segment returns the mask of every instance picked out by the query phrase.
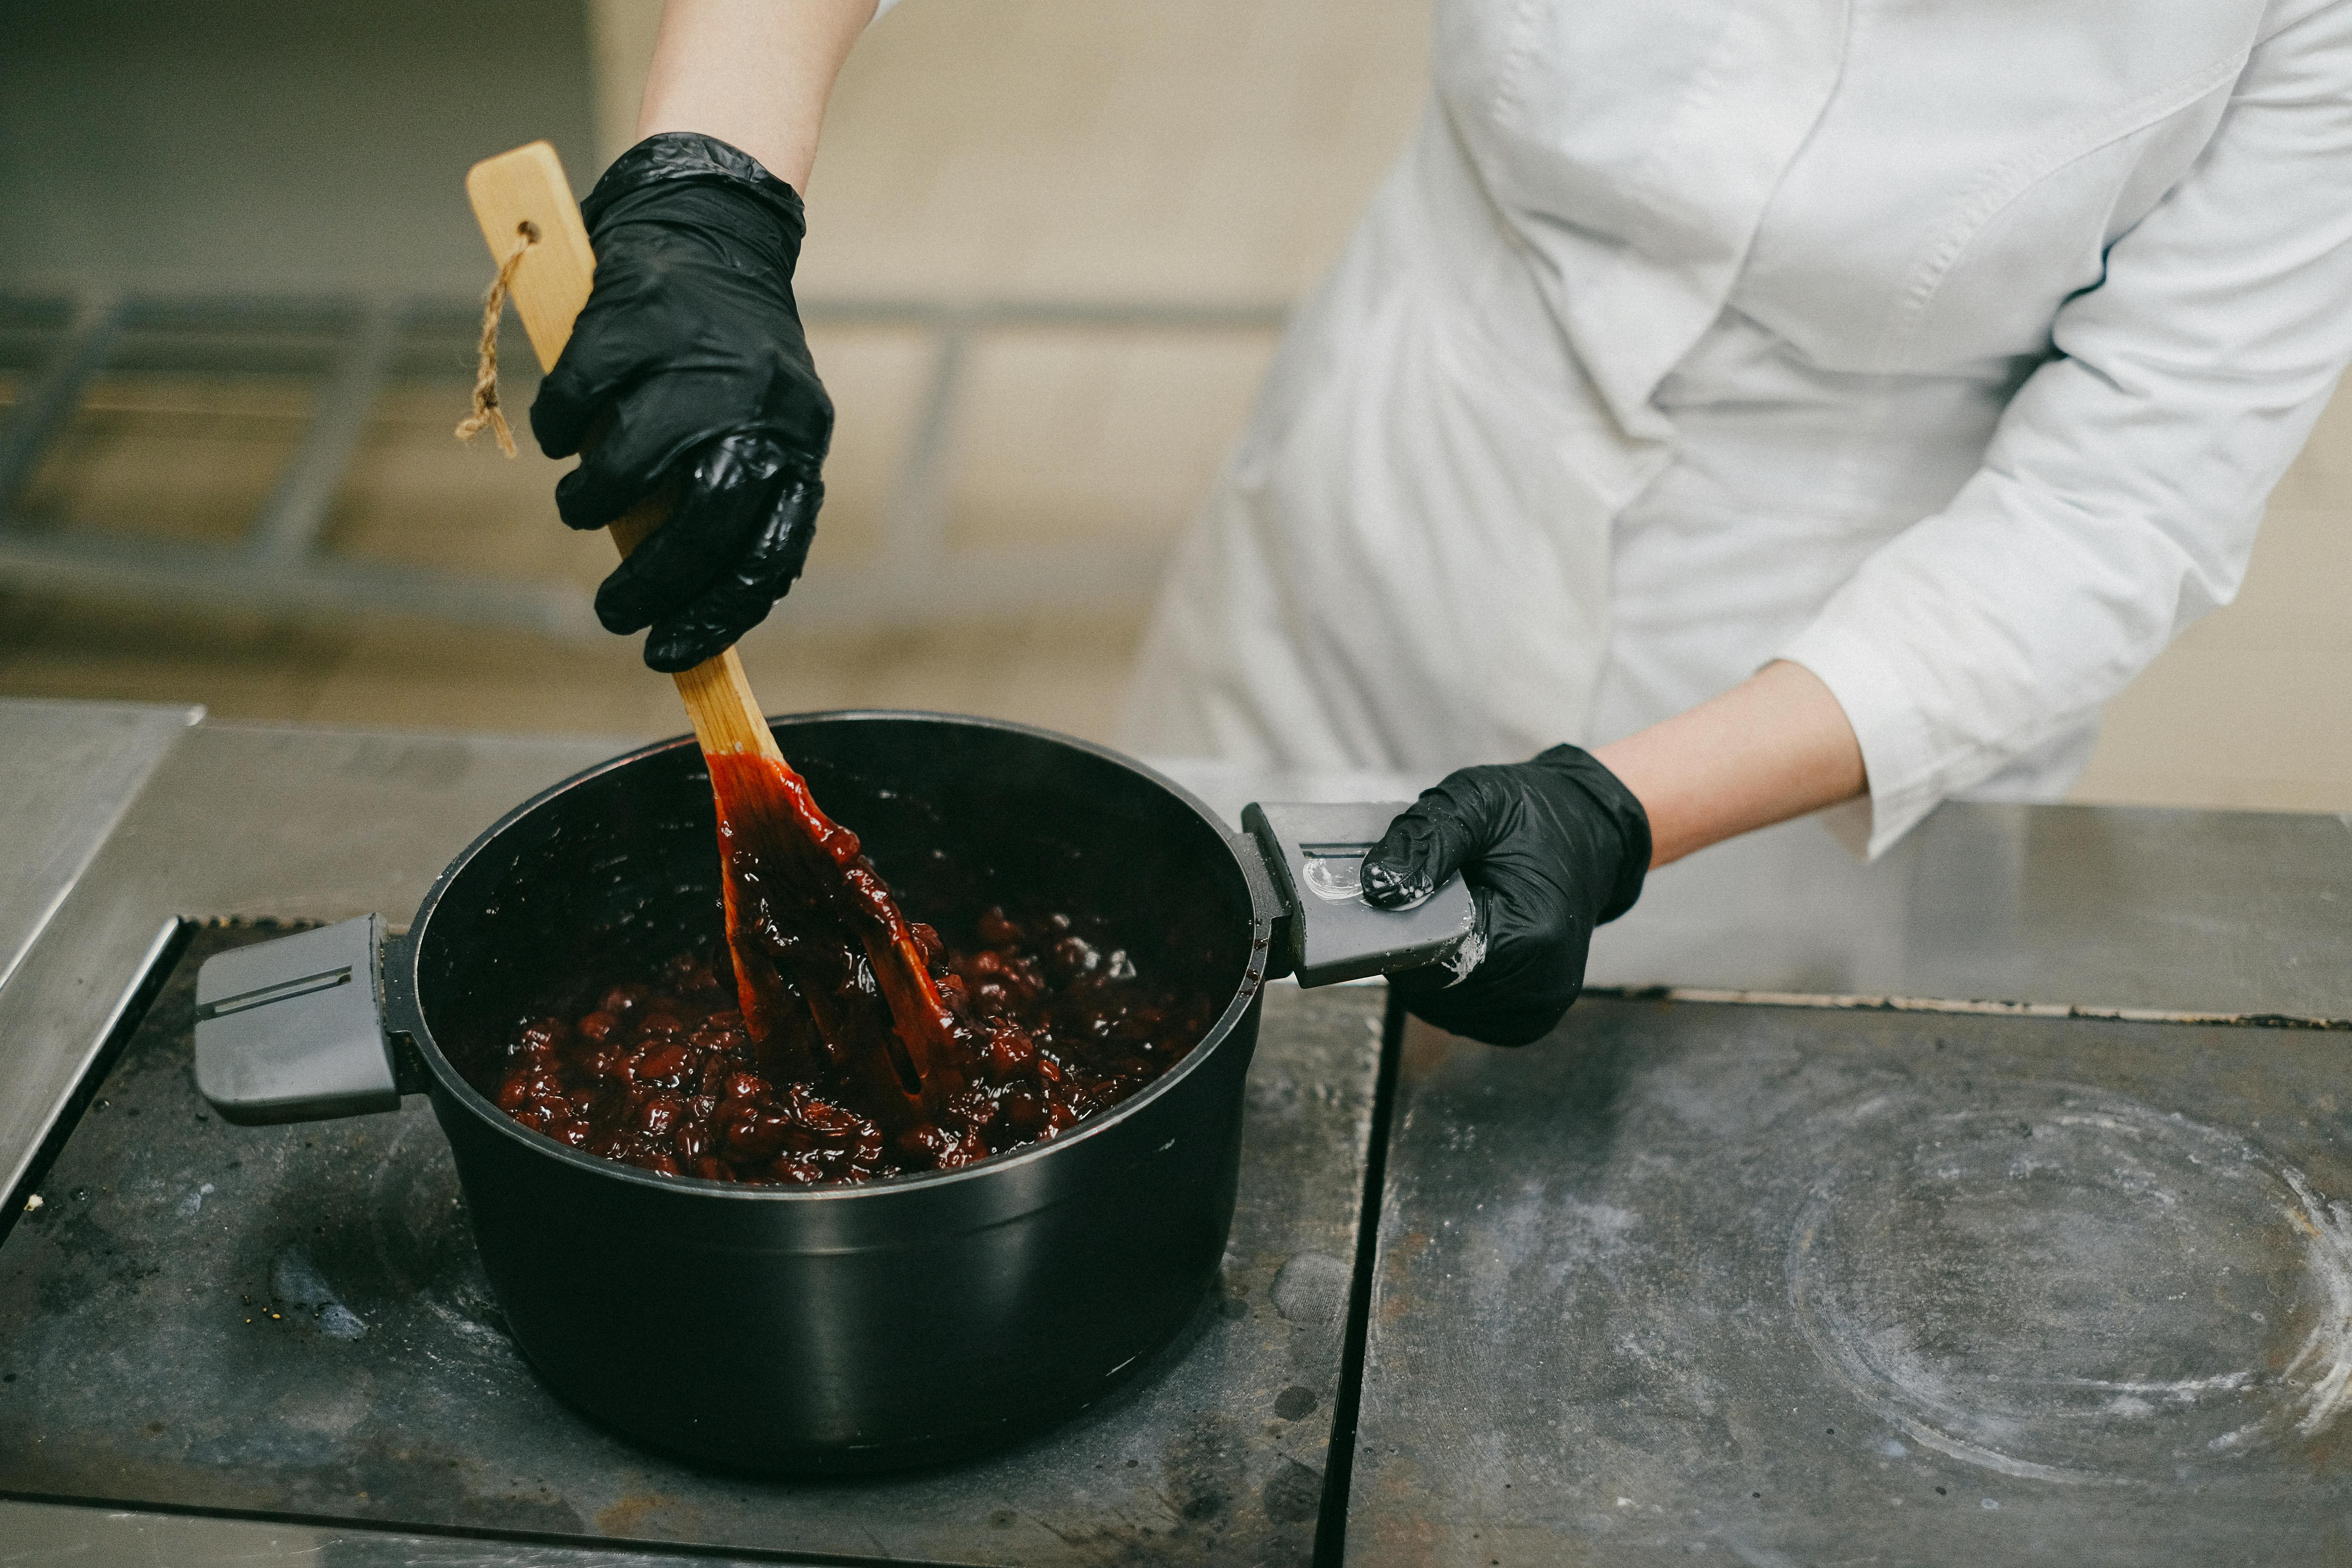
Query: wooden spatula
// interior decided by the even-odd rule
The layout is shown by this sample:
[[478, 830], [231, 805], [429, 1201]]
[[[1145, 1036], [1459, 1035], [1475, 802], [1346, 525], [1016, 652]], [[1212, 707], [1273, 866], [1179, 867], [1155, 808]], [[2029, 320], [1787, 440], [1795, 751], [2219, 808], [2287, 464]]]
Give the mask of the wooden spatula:
[[[836, 1069], [863, 1077], [887, 1071], [905, 1089], [910, 1115], [948, 1042], [952, 1021], [911, 929], [861, 855], [856, 837], [828, 819], [782, 755], [733, 648], [674, 678], [710, 768], [719, 815], [728, 933], [748, 1028], [764, 1041], [785, 1019], [790, 1002], [777, 978], [777, 956], [792, 970]], [[524, 237], [531, 240], [512, 270], [508, 292], [544, 370], [553, 367], [591, 291], [594, 258], [585, 226], [554, 149], [542, 140], [478, 163], [467, 174], [468, 196], [494, 259], [503, 266]], [[812, 952], [807, 922], [831, 917], [863, 947], [881, 991], [882, 1017], [871, 994], [842, 994], [836, 952]], [[624, 556], [662, 524], [669, 503], [656, 496], [638, 504], [608, 529]], [[877, 1056], [895, 1043], [887, 1067]]]

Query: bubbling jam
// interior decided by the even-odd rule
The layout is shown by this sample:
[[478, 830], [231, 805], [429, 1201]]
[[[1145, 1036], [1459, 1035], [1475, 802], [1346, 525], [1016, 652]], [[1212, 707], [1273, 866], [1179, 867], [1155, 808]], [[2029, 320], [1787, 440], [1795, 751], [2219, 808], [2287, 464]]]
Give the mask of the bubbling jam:
[[650, 977], [606, 983], [587, 1012], [527, 1020], [511, 1041], [496, 1103], [514, 1120], [580, 1150], [668, 1175], [740, 1183], [817, 1184], [949, 1169], [1056, 1136], [1157, 1079], [1203, 1039], [1217, 1015], [1214, 999], [1166, 987], [1139, 973], [1126, 951], [1056, 913], [1023, 921], [992, 907], [977, 919], [968, 944], [950, 949], [930, 925], [908, 921], [901, 928], [921, 959], [922, 989], [940, 999], [937, 1028], [925, 1027], [920, 1068], [903, 1053], [906, 1029], [885, 1046], [890, 1015], [855, 939], [817, 957], [780, 952], [779, 973], [763, 978], [767, 1029], [755, 1040], [724, 948], [675, 956]]

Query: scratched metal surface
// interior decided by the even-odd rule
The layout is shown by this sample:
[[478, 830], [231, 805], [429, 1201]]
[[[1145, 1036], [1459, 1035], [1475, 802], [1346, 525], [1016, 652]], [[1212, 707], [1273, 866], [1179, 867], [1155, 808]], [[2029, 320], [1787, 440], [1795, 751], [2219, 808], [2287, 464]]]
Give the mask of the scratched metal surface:
[[1715, 1555], [1752, 1564], [2257, 1563], [2352, 1562], [2352, 1034], [2322, 1030], [1918, 1016], [1858, 1011], [1588, 999], [1550, 1040], [1514, 1053], [1409, 1031], [1383, 1199], [1347, 1556], [1356, 1564], [1676, 1564]]
[[[0, 1505], [0, 1568], [90, 1568], [94, 1565], [143, 1564], [157, 1568], [754, 1568], [751, 1559], [698, 1553], [685, 1560], [671, 1551], [604, 1547], [576, 1548], [527, 1542], [467, 1540], [357, 1528], [193, 1516], [79, 1505], [9, 1502]], [[765, 1568], [788, 1561], [764, 1555], [756, 1561]]]
[[[42, 1185], [43, 1203], [0, 1247], [0, 1493], [570, 1539], [685, 1542], [877, 1560], [967, 1563], [1304, 1563], [1310, 1556], [1335, 1399], [1378, 1057], [1381, 988], [1271, 992], [1251, 1080], [1240, 1201], [1222, 1287], [1160, 1363], [1066, 1426], [998, 1458], [901, 1478], [819, 1486], [703, 1473], [619, 1442], [573, 1415], [538, 1384], [507, 1339], [469, 1238], [446, 1145], [421, 1099], [396, 1114], [291, 1128], [238, 1130], [207, 1120], [189, 1079], [190, 998], [196, 963], [247, 929], [203, 931]], [[615, 1352], [655, 1355], [681, 1323], [615, 1326]]]

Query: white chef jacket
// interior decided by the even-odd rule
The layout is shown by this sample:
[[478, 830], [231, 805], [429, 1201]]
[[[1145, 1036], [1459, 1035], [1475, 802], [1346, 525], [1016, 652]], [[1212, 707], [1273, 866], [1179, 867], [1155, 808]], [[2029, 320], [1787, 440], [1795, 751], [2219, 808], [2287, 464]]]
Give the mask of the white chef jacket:
[[1429, 770], [1523, 756], [1564, 738], [1598, 744], [1669, 716], [1784, 658], [1821, 677], [1853, 723], [1870, 777], [1868, 850], [1882, 851], [1947, 795], [2054, 798], [2085, 762], [2102, 707], [2181, 629], [2237, 591], [2265, 497], [2302, 445], [2352, 349], [2352, 4], [2345, 0], [2046, 0], [2005, 5], [1878, 0], [1438, 0], [1432, 107], [1332, 274], [1288, 331], [1244, 435], [1174, 561], [1130, 696], [1127, 739], [1139, 749], [1283, 766]]

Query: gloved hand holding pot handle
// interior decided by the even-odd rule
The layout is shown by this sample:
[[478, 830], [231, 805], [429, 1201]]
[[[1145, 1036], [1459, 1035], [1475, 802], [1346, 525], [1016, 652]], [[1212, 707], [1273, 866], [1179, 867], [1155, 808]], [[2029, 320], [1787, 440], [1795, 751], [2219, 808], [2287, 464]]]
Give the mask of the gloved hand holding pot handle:
[[1366, 900], [1381, 908], [1405, 908], [1426, 898], [1458, 870], [1465, 876], [1478, 908], [1478, 929], [1461, 963], [1397, 974], [1390, 982], [1411, 1012], [1440, 1028], [1497, 1046], [1527, 1045], [1549, 1033], [1580, 994], [1592, 931], [1633, 906], [1652, 858], [1651, 826], [1643, 805], [1612, 771], [1581, 748], [1562, 744], [1522, 763], [1463, 768], [1450, 774], [1396, 818], [1363, 861], [1362, 882]]

